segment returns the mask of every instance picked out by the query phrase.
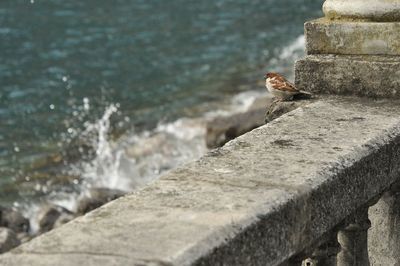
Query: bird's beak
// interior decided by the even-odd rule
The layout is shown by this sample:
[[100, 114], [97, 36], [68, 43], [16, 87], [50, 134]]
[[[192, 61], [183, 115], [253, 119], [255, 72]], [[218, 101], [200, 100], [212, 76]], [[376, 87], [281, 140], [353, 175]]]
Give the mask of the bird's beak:
[[265, 74], [264, 77], [265, 81], [267, 78], [267, 76]]

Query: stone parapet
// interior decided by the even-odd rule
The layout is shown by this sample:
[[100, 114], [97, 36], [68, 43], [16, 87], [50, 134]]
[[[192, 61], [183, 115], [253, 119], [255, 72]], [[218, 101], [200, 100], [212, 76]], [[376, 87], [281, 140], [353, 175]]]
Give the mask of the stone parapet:
[[[318, 247], [313, 254], [317, 260], [321, 258], [332, 262], [338, 250], [336, 242], [329, 233], [372, 199], [388, 189], [400, 176], [400, 105], [398, 101], [361, 99], [349, 97], [325, 97], [318, 101], [302, 107], [244, 135], [213, 151], [198, 160], [166, 174], [145, 188], [109, 203], [50, 232], [44, 234], [0, 256], [0, 265], [12, 266], [133, 265], [279, 265], [313, 245]], [[327, 233], [330, 240], [324, 245], [318, 243]]]
[[381, 22], [383, 23], [353, 21], [333, 20], [322, 18], [305, 23], [306, 49], [308, 54], [336, 54], [359, 55], [400, 55], [400, 22]]

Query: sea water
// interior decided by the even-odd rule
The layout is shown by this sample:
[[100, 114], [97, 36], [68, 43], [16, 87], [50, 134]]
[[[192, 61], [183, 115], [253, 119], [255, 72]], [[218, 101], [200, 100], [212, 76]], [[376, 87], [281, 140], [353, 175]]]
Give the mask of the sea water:
[[277, 71], [293, 78], [293, 61], [304, 54], [303, 23], [308, 19], [320, 16], [322, 0], [200, 0], [95, 0], [75, 1], [53, 0], [1, 0], [0, 8], [0, 205], [26, 206], [35, 202], [51, 201], [73, 210], [76, 197], [92, 187], [107, 187], [128, 191], [141, 186], [158, 177], [161, 173], [204, 154], [205, 118], [245, 110], [254, 98], [266, 93], [261, 83], [264, 71]]

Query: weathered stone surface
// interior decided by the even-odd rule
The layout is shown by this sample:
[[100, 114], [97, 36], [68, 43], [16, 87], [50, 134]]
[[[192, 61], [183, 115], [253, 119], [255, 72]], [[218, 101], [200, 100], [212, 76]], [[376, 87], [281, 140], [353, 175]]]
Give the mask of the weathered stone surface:
[[337, 54], [360, 55], [400, 55], [400, 22], [384, 23], [332, 20], [332, 21], [324, 18], [311, 21], [305, 23], [306, 48], [307, 54]]
[[198, 160], [168, 173], [144, 189], [118, 199], [16, 248], [0, 257], [0, 265], [223, 265], [278, 265], [311, 244], [372, 198], [386, 190], [400, 175], [400, 105], [397, 101], [325, 97], [319, 101], [297, 109], [228, 143], [222, 148], [215, 150]]
[[264, 124], [265, 114], [266, 111], [273, 101], [272, 97], [264, 97], [260, 99], [255, 101], [248, 111], [224, 117], [217, 117], [212, 120], [207, 122], [206, 129], [206, 144], [208, 148], [216, 148], [222, 146], [229, 141], [251, 130]]
[[400, 224], [400, 184], [397, 184], [397, 189], [385, 192], [377, 204], [369, 208], [369, 215], [372, 225], [368, 233], [368, 247], [372, 266], [373, 265], [400, 265], [400, 230], [399, 232]]
[[3, 253], [19, 245], [20, 243], [15, 232], [14, 232], [8, 228], [2, 227], [0, 227], [0, 253]]
[[353, 19], [375, 21], [400, 21], [400, 0], [326, 0], [323, 6], [323, 10], [325, 14], [325, 16], [331, 19]]
[[91, 188], [86, 195], [79, 199], [77, 210], [78, 215], [79, 214], [84, 214], [101, 206], [110, 201], [118, 198], [126, 194], [126, 192], [119, 190], [115, 189], [103, 188]]
[[17, 233], [24, 232], [28, 232], [29, 230], [29, 220], [25, 218], [22, 214], [17, 211], [10, 208], [8, 208], [0, 207], [0, 226], [9, 228], [15, 232]]
[[342, 55], [338, 56], [334, 55], [310, 55], [296, 62], [295, 70], [296, 72], [296, 78], [295, 83], [298, 88], [316, 93], [353, 95], [373, 97], [379, 97], [400, 98], [400, 56], [358, 56]]
[[64, 208], [60, 206], [52, 205], [47, 205], [42, 208], [38, 215], [38, 223], [40, 227], [40, 231], [41, 233], [49, 231], [53, 229], [53, 228], [65, 223], [73, 219], [74, 217], [73, 213]]

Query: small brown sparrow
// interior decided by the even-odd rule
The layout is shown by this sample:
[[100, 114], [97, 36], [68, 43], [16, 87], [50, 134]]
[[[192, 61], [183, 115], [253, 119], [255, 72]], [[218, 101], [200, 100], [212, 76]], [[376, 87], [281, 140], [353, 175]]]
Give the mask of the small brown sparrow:
[[266, 87], [269, 92], [273, 94], [273, 95], [276, 99], [276, 101], [288, 101], [292, 100], [295, 95], [298, 95], [305, 96], [305, 98], [311, 98], [312, 94], [304, 91], [299, 90], [291, 83], [284, 78], [284, 77], [277, 73], [267, 73], [264, 77], [266, 81]]

